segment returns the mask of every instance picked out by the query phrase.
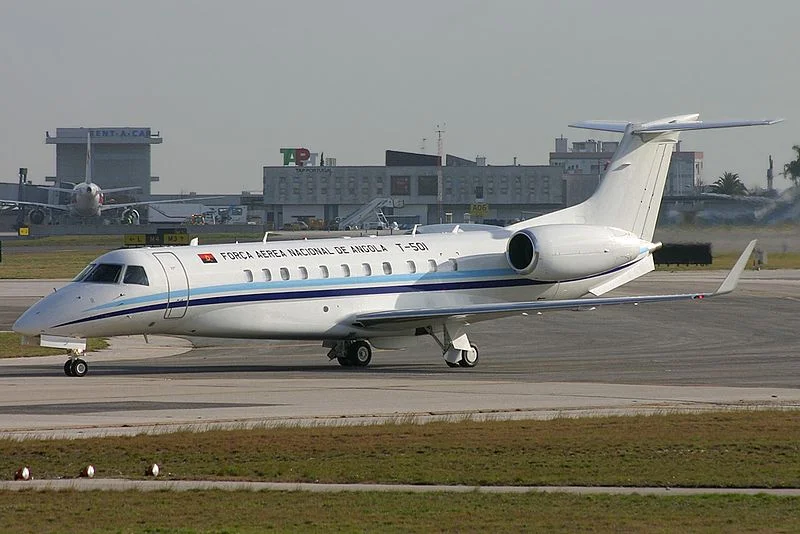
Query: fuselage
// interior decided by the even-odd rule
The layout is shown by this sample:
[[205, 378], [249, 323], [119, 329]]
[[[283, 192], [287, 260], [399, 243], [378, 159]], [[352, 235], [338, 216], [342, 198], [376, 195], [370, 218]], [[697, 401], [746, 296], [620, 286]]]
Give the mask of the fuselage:
[[[511, 232], [500, 228], [490, 231], [248, 243], [200, 246], [128, 249], [115, 250], [98, 258], [74, 281], [38, 302], [15, 323], [14, 330], [27, 335], [42, 334], [79, 337], [149, 334], [278, 339], [346, 339], [367, 335], [351, 321], [356, 314], [395, 309], [430, 309], [488, 303], [574, 298], [585, 295], [590, 288], [615, 274], [609, 270], [570, 280], [542, 280], [520, 274], [510, 266], [506, 253]], [[391, 329], [382, 335], [390, 336], [414, 334]], [[369, 337], [381, 336], [381, 332], [370, 331]]]
[[102, 203], [104, 199], [102, 190], [97, 184], [82, 182], [74, 186], [70, 200], [70, 214], [74, 216], [86, 218], [100, 216]]

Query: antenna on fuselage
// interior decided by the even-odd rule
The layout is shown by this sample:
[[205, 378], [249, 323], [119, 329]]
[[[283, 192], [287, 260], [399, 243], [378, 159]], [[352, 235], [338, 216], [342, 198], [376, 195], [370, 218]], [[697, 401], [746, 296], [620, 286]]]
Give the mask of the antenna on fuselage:
[[412, 236], [416, 235], [419, 224], [415, 224], [412, 230], [411, 236], [412, 234]]
[[197, 237], [195, 237], [190, 240], [189, 246], [198, 246], [199, 244], [199, 238]]
[[262, 241], [262, 243], [267, 243], [268, 239], [269, 231], [266, 231], [264, 235]]

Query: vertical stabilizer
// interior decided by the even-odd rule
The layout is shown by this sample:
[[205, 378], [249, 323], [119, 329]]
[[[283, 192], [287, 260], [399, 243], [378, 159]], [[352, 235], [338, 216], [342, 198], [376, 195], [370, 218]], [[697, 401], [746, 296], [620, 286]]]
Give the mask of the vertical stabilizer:
[[91, 147], [91, 134], [90, 130], [87, 134], [87, 153], [86, 157], [85, 178], [85, 183], [89, 184], [92, 183], [92, 165], [93, 159]]

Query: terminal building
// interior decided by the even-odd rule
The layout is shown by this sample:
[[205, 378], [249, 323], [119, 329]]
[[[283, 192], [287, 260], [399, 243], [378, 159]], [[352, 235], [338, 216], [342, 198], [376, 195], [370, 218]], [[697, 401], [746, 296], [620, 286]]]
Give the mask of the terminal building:
[[68, 188], [85, 179], [87, 152], [87, 136], [91, 136], [92, 160], [92, 180], [103, 188], [138, 187], [139, 191], [133, 194], [138, 199], [149, 199], [151, 181], [158, 181], [157, 177], [151, 177], [151, 145], [163, 143], [160, 133], [153, 133], [150, 127], [99, 127], [97, 128], [57, 128], [55, 137], [46, 132], [45, 142], [56, 146], [56, 174], [45, 179], [49, 182], [53, 182], [59, 187]]
[[[515, 165], [487, 165], [484, 158], [469, 160], [448, 155], [444, 166], [438, 167], [438, 156], [387, 150], [385, 156], [385, 166], [284, 165], [263, 167], [265, 224], [269, 227], [278, 228], [299, 220], [314, 218], [328, 222], [343, 218], [376, 199], [387, 199], [382, 210], [388, 220], [406, 226], [444, 222], [507, 222], [551, 211], [565, 205], [561, 168], [550, 165], [525, 166]], [[442, 203], [439, 202], [439, 169], [442, 176]]]
[[[384, 166], [336, 166], [333, 159], [323, 160], [306, 148], [282, 149], [284, 166], [263, 166], [264, 221], [269, 228], [280, 228], [299, 220], [318, 219], [327, 223], [343, 218], [374, 201], [379, 205], [389, 221], [408, 226], [416, 224], [483, 222], [502, 224], [535, 216], [582, 202], [594, 192], [618, 145], [618, 141], [600, 141], [590, 140], [574, 142], [570, 148], [566, 137], [555, 138], [555, 151], [549, 153], [549, 165], [488, 165], [482, 156], [471, 160], [448, 155], [440, 169], [438, 156], [386, 150]], [[664, 196], [687, 196], [696, 194], [702, 178], [703, 152], [682, 152], [678, 143], [672, 157]], [[438, 196], [438, 173], [442, 171], [442, 203]], [[294, 154], [304, 155], [295, 159]]]

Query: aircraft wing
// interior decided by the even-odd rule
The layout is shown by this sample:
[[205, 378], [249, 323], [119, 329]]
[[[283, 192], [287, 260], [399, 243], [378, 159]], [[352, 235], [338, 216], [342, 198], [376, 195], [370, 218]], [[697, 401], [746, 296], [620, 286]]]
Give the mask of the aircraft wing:
[[143, 206], [158, 204], [178, 203], [187, 202], [192, 202], [222, 198], [222, 196], [215, 196], [213, 197], [194, 197], [170, 200], [146, 201], [115, 204], [110, 204], [101, 206], [101, 212], [104, 212], [116, 209], [122, 209], [130, 207]]
[[745, 268], [756, 242], [754, 239], [748, 245], [722, 283], [713, 293], [693, 293], [622, 297], [609, 297], [540, 301], [481, 304], [447, 308], [396, 310], [359, 314], [352, 321], [357, 326], [365, 327], [388, 328], [397, 327], [406, 328], [453, 322], [474, 322], [532, 312], [569, 309], [585, 309], [601, 306], [687, 300], [700, 300], [729, 293], [734, 290]]
[[0, 199], [0, 205], [30, 206], [40, 207], [45, 208], [56, 210], [68, 211], [71, 207], [68, 205], [51, 204], [34, 202], [24, 201], [10, 200]]

